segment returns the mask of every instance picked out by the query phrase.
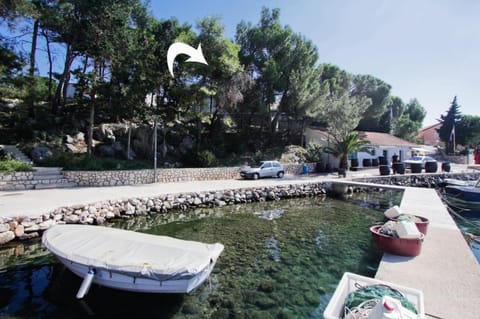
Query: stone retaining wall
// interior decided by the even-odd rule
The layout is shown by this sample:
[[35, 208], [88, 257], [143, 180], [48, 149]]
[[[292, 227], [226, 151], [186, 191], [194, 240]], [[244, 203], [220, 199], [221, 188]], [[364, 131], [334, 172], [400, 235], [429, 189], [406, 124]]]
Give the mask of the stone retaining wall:
[[[92, 187], [105, 186], [116, 186], [142, 184], [152, 183], [154, 178], [154, 174], [153, 170], [119, 170], [117, 171], [63, 171], [63, 175], [67, 180], [80, 186]], [[160, 183], [197, 181], [212, 180], [235, 179], [240, 177], [239, 173], [242, 167], [216, 167], [214, 168], [186, 168], [158, 169], [156, 181]], [[286, 174], [298, 175], [303, 173], [303, 164], [284, 164]], [[311, 173], [315, 168], [315, 162], [307, 164]]]
[[30, 187], [32, 181], [34, 177], [34, 172], [22, 172], [6, 173], [0, 172], [0, 191], [10, 190], [23, 189], [29, 189], [34, 187]]
[[33, 179], [34, 173], [35, 172], [20, 172], [6, 173], [0, 172], [0, 185], [3, 183], [7, 182], [16, 181], [20, 181], [24, 180]]

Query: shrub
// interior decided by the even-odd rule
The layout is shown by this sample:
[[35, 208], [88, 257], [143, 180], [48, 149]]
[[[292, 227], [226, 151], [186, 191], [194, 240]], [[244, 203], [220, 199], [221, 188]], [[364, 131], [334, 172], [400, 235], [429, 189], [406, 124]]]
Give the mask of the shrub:
[[217, 158], [213, 152], [209, 150], [204, 150], [197, 153], [197, 160], [201, 167], [213, 167], [218, 165], [218, 161]]
[[311, 162], [322, 162], [323, 147], [320, 145], [316, 143], [309, 143], [307, 146], [307, 152], [306, 156], [308, 161]]
[[5, 172], [9, 173], [16, 172], [26, 172], [35, 170], [32, 167], [25, 163], [19, 161], [8, 159], [6, 160], [1, 160], [0, 163], [0, 172]]
[[213, 152], [209, 150], [205, 150], [197, 152], [192, 150], [185, 155], [185, 156], [183, 161], [186, 166], [195, 167], [214, 167], [218, 165], [218, 160], [216, 156]]
[[45, 160], [43, 164], [45, 166], [58, 167], [62, 167], [67, 170], [89, 170], [93, 171], [112, 170], [148, 169], [146, 168], [152, 168], [148, 164], [140, 162], [97, 157], [92, 155], [84, 154], [75, 154], [60, 152], [62, 153], [56, 153], [51, 157]]

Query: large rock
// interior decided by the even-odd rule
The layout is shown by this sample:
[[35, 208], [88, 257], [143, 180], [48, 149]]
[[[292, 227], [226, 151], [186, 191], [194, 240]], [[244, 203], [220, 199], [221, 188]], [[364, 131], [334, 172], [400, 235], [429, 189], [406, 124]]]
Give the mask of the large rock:
[[1, 233], [0, 234], [0, 245], [4, 244], [14, 239], [15, 237], [15, 235], [13, 231], [9, 231]]
[[285, 163], [299, 164], [307, 162], [306, 161], [306, 156], [307, 152], [303, 147], [295, 145], [288, 145], [290, 146], [286, 146], [281, 156], [280, 161], [280, 162]]
[[150, 155], [152, 151], [152, 130], [150, 126], [145, 125], [137, 128], [132, 134], [132, 143], [131, 143], [136, 154], [139, 154], [145, 157]]
[[32, 160], [36, 163], [41, 163], [53, 155], [53, 154], [50, 148], [45, 146], [38, 146], [33, 148], [30, 155], [31, 155]]
[[0, 224], [0, 233], [6, 232], [11, 230], [10, 225], [5, 223], [1, 223], [3, 224]]
[[87, 151], [87, 144], [85, 141], [85, 137], [84, 133], [80, 132], [78, 132], [78, 133], [72, 136], [68, 135], [65, 136], [65, 147], [71, 152], [76, 154], [81, 153], [86, 153]]
[[103, 123], [94, 129], [94, 138], [99, 141], [104, 143], [108, 143], [112, 144], [120, 138], [125, 139], [128, 137], [128, 133], [129, 125], [124, 123]]

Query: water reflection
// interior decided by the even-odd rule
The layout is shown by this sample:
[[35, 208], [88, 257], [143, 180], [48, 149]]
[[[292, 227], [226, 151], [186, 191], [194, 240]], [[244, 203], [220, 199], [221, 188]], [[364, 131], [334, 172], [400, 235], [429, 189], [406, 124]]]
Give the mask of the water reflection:
[[253, 213], [261, 218], [272, 221], [272, 220], [280, 218], [284, 213], [285, 211], [282, 209], [272, 209], [274, 210], [270, 210], [259, 212], [258, 212]]

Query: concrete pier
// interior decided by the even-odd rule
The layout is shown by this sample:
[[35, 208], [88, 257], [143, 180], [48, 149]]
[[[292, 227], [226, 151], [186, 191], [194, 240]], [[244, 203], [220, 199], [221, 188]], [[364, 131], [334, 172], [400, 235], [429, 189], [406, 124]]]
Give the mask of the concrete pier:
[[453, 319], [457, 318], [468, 319], [480, 319], [480, 267], [468, 244], [434, 189], [406, 188], [400, 207], [403, 213], [418, 215], [428, 218], [430, 222], [420, 255], [416, 257], [402, 257], [389, 254], [384, 254], [375, 278], [421, 290], [424, 295], [426, 318], [432, 318]]

